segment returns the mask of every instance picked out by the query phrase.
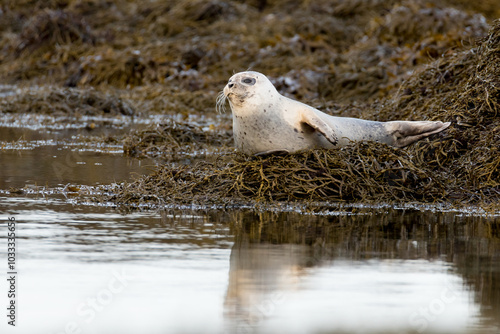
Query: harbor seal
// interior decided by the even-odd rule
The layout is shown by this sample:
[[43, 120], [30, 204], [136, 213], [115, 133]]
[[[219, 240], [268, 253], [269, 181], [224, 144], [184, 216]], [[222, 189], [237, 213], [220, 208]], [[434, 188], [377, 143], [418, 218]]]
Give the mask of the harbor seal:
[[396, 121], [382, 122], [343, 117], [337, 117], [326, 114], [312, 107], [281, 95], [267, 77], [259, 72], [249, 71], [238, 73], [232, 76], [217, 99], [217, 109], [223, 109], [227, 98], [233, 115], [233, 134], [236, 148], [242, 152], [251, 155], [258, 155], [279, 152], [286, 152], [290, 153], [309, 149], [342, 147], [353, 141], [374, 141], [397, 147], [403, 147], [421, 139], [446, 129], [451, 123], [438, 121]]

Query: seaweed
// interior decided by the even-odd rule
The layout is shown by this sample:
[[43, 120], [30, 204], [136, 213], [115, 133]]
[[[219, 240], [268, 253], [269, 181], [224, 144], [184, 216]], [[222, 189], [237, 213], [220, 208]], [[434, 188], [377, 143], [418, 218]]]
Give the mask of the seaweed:
[[[124, 153], [136, 157], [153, 157], [165, 163], [152, 174], [115, 187], [103, 186], [107, 195], [94, 200], [110, 200], [116, 203], [235, 203], [239, 201], [257, 203], [329, 201], [354, 202], [407, 202], [411, 201], [496, 204], [500, 197], [500, 142], [498, 114], [500, 99], [500, 22], [490, 20], [498, 16], [500, 5], [498, 1], [471, 2], [462, 0], [417, 1], [399, 0], [319, 0], [309, 1], [267, 0], [214, 1], [56, 0], [6, 0], [0, 6], [0, 84], [14, 85], [15, 94], [1, 94], [0, 113], [36, 113], [74, 115], [163, 115], [166, 121], [155, 127], [124, 135]], [[328, 151], [318, 150], [283, 156], [247, 157], [233, 153], [229, 115], [217, 116], [215, 98], [233, 73], [249, 68], [267, 74], [281, 93], [337, 115], [378, 120], [440, 120], [454, 123], [444, 132], [400, 150], [371, 143], [359, 143], [345, 148]]]
[[52, 10], [44, 9], [32, 16], [25, 24], [19, 36], [19, 42], [16, 49], [19, 53], [25, 50], [31, 52], [45, 45], [54, 46], [58, 44], [88, 43], [91, 44], [95, 43], [95, 37], [92, 32], [90, 26], [84, 21], [83, 17], [79, 17], [73, 13], [62, 10]]
[[136, 132], [128, 136], [124, 141], [124, 153], [128, 155], [139, 157], [158, 157], [168, 161], [176, 161], [188, 157], [205, 157], [218, 153], [227, 152], [233, 150], [230, 146], [232, 142], [232, 137], [231, 133], [220, 131], [216, 131], [214, 127], [208, 126], [206, 130], [201, 126], [196, 125], [185, 122], [177, 122], [173, 120], [167, 120], [166, 122], [157, 126]]
[[182, 168], [163, 166], [153, 174], [129, 184], [122, 185], [119, 190], [115, 189], [112, 201], [128, 204], [132, 199], [143, 201], [144, 197], [138, 194], [154, 192], [161, 204], [204, 202], [208, 201], [225, 202], [229, 200], [260, 201], [272, 202], [277, 201], [354, 201], [371, 202], [375, 199], [379, 201], [435, 201], [446, 197], [447, 193], [442, 180], [432, 170], [414, 165], [409, 155], [394, 148], [370, 143], [359, 143], [342, 149], [330, 150], [313, 150], [285, 156], [247, 157], [243, 155], [231, 155], [212, 163], [200, 162], [191, 167], [187, 166]]
[[3, 113], [32, 113], [62, 115], [123, 115], [130, 116], [139, 114], [125, 101], [115, 96], [103, 93], [91, 88], [87, 89], [63, 88], [47, 86], [49, 87], [20, 89], [15, 94], [6, 97], [0, 101], [0, 107]]
[[[204, 161], [191, 166], [162, 166], [153, 174], [117, 188], [109, 200], [130, 205], [150, 201], [157, 204], [188, 203], [275, 202], [299, 201], [306, 202], [322, 201], [373, 202], [439, 202], [494, 205], [500, 200], [500, 157], [498, 150], [500, 146], [500, 122], [498, 116], [500, 69], [500, 19], [491, 28], [487, 37], [476, 48], [441, 58], [421, 71], [413, 74], [395, 98], [393, 103], [378, 105], [377, 111], [385, 118], [400, 112], [409, 118], [418, 117], [433, 119], [451, 120], [454, 124], [447, 132], [438, 134], [405, 149], [398, 149], [375, 143], [358, 143], [342, 148], [330, 150], [314, 150], [285, 156], [251, 157], [240, 155], [227, 155], [212, 163]], [[154, 199], [146, 194], [155, 193]]]

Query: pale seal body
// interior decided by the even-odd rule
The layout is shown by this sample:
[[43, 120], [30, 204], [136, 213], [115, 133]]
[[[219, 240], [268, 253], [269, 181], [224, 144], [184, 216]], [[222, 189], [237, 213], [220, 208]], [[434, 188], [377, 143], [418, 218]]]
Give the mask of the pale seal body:
[[294, 152], [302, 150], [318, 148], [332, 148], [346, 145], [352, 141], [374, 141], [398, 147], [404, 147], [416, 141], [443, 130], [448, 127], [450, 123], [423, 121], [397, 121], [385, 122], [371, 121], [353, 118], [339, 117], [328, 115], [312, 107], [281, 95], [265, 75], [257, 72], [249, 71], [235, 74], [230, 79], [218, 99], [219, 108], [228, 98], [233, 115], [233, 132], [236, 148], [241, 151], [248, 154], [265, 154], [275, 152]]

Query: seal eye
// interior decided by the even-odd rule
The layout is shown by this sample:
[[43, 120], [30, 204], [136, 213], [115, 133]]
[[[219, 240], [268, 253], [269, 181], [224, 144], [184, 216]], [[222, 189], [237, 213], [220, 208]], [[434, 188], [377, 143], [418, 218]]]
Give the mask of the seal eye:
[[254, 85], [256, 81], [254, 78], [247, 78], [249, 77], [245, 78], [241, 81], [244, 83], [250, 85]]

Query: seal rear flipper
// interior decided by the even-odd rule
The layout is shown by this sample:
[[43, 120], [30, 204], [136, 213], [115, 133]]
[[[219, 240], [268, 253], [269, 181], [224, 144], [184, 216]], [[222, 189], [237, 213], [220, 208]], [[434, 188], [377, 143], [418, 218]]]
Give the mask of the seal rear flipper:
[[444, 123], [440, 121], [393, 121], [383, 124], [393, 140], [392, 145], [398, 147], [404, 147], [433, 134], [438, 133], [450, 126], [450, 122]]
[[336, 134], [332, 128], [324, 121], [319, 117], [313, 111], [305, 109], [306, 110], [301, 111], [301, 117], [300, 121], [301, 125], [307, 126], [321, 133], [329, 142], [335, 146], [338, 144], [338, 138]]

